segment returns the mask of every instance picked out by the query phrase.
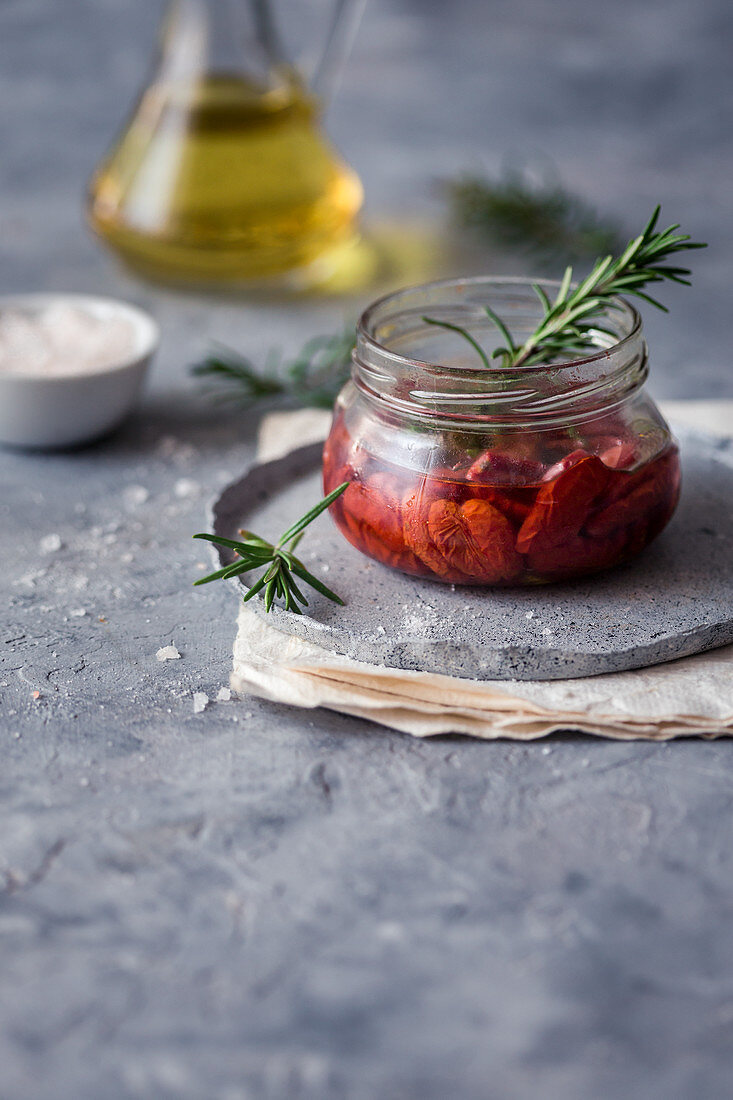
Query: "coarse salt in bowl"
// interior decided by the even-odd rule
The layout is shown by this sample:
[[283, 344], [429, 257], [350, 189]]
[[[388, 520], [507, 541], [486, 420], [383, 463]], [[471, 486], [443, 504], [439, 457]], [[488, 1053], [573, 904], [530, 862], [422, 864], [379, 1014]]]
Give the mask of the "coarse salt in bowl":
[[151, 359], [159, 340], [159, 328], [150, 316], [138, 308], [113, 299], [73, 294], [31, 294], [0, 297], [0, 443], [12, 446], [45, 449], [62, 448], [86, 443], [105, 435], [127, 416], [137, 401]]

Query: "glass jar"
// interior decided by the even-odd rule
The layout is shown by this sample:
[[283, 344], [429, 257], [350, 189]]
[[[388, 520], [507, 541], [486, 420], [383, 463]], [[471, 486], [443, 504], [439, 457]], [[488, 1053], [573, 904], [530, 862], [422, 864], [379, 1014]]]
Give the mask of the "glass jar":
[[[643, 387], [649, 370], [640, 314], [620, 298], [606, 310], [593, 353], [584, 359], [508, 369], [488, 369], [461, 335], [425, 322], [425, 316], [465, 328], [486, 349], [499, 344], [498, 333], [483, 309], [488, 304], [505, 321], [517, 344], [525, 341], [541, 319], [541, 306], [529, 280], [480, 278], [440, 281], [389, 295], [368, 308], [359, 321], [352, 377], [339, 396], [323, 462], [325, 492], [347, 479], [352, 484], [330, 509], [339, 528], [352, 545], [377, 561], [410, 574], [455, 584], [512, 585], [552, 582], [603, 570], [636, 556], [669, 522], [679, 497], [679, 454], [666, 423]], [[551, 297], [558, 284], [542, 283]]]

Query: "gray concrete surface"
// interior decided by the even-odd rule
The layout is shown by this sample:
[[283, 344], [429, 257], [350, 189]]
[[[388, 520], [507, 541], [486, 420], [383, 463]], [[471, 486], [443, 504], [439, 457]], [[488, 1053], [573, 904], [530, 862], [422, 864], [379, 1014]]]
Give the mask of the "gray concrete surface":
[[[144, 409], [107, 443], [67, 456], [0, 455], [2, 826], [0, 830], [0, 1096], [5, 1100], [460, 1100], [717, 1099], [731, 1094], [733, 1010], [731, 835], [733, 768], [730, 743], [612, 744], [568, 736], [529, 746], [450, 739], [419, 743], [331, 713], [304, 714], [254, 701], [215, 703], [194, 715], [192, 691], [214, 694], [227, 680], [236, 609], [229, 591], [189, 587], [202, 554], [188, 536], [202, 525], [204, 500], [240, 472], [253, 453], [255, 417], [221, 413], [200, 402], [185, 370], [212, 335], [260, 354], [275, 338], [288, 347], [340, 320], [351, 304], [222, 302], [147, 289], [122, 275], [85, 234], [79, 209], [84, 180], [142, 78], [159, 7], [141, 0], [5, 0], [0, 9], [0, 290], [103, 290], [149, 306], [164, 327], [164, 340]], [[437, 209], [433, 179], [474, 162], [492, 167], [524, 148], [554, 153], [562, 173], [584, 193], [635, 225], [655, 201], [716, 247], [696, 259], [696, 288], [675, 294], [671, 316], [648, 318], [656, 393], [671, 397], [733, 394], [729, 349], [731, 214], [731, 12], [726, 0], [625, 2], [608, 7], [580, 3], [372, 0], [332, 121], [333, 132], [366, 181], [371, 210], [426, 216]], [[183, 657], [158, 663], [155, 650], [174, 641]], [[59, 550], [40, 548], [49, 535], [59, 535]]]

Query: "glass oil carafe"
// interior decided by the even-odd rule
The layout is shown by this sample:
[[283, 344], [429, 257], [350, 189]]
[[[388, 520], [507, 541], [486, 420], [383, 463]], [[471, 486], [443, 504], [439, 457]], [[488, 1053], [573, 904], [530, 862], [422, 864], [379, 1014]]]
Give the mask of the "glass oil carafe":
[[[363, 199], [359, 178], [338, 156], [322, 132], [321, 115], [325, 88], [343, 58], [361, 12], [362, 0], [330, 0], [330, 24], [324, 28], [325, 45], [310, 88], [280, 40], [275, 16], [295, 11], [289, 1], [280, 14], [273, 0], [172, 0], [165, 20], [154, 72], [120, 138], [94, 174], [89, 190], [88, 213], [93, 230], [133, 269], [147, 278], [183, 284], [228, 286], [262, 280], [303, 268], [355, 236], [355, 218]], [[312, 4], [294, 5], [301, 16]]]

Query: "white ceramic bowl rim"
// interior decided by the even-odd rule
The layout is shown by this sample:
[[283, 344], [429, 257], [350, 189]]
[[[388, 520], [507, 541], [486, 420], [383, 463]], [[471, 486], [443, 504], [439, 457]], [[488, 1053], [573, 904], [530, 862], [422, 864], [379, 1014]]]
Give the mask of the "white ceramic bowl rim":
[[62, 380], [90, 378], [125, 370], [154, 353], [160, 340], [160, 329], [154, 319], [144, 310], [119, 299], [71, 292], [45, 292], [39, 293], [24, 293], [0, 296], [0, 313], [7, 309], [16, 309], [34, 312], [56, 304], [68, 304], [85, 311], [100, 319], [124, 318], [129, 321], [133, 329], [134, 349], [120, 361], [105, 366], [89, 368], [83, 372], [60, 372], [52, 374], [44, 372], [0, 372], [0, 381], [11, 378], [15, 384], [25, 381], [32, 383], [43, 382], [47, 384]]

